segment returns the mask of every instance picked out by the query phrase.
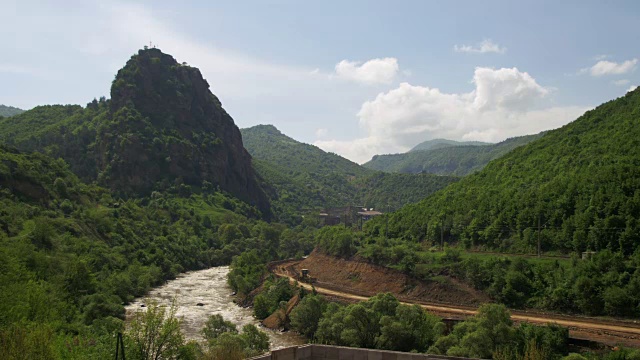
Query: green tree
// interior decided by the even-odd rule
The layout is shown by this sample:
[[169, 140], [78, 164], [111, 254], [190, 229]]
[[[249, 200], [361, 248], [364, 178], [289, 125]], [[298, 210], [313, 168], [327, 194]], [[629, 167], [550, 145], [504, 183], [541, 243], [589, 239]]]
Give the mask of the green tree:
[[148, 301], [146, 311], [138, 311], [134, 316], [127, 331], [129, 357], [135, 359], [147, 360], [166, 359], [177, 359], [181, 348], [184, 344], [184, 338], [180, 329], [180, 320], [175, 316], [177, 309], [175, 300], [168, 310], [154, 301]]
[[419, 306], [398, 305], [396, 309], [396, 313], [392, 316], [387, 315], [382, 317], [380, 321], [380, 335], [376, 340], [378, 348], [407, 352], [409, 351], [426, 352], [427, 350], [441, 334], [444, 329], [440, 320], [436, 317], [428, 314]]
[[215, 341], [211, 343], [209, 348], [204, 357], [206, 360], [241, 360], [246, 358], [246, 350], [247, 345], [244, 339], [236, 334], [226, 332], [217, 337]]
[[294, 330], [307, 337], [313, 339], [318, 328], [318, 324], [323, 314], [327, 307], [327, 301], [321, 295], [306, 295], [293, 310], [290, 315], [291, 325]]
[[633, 304], [633, 299], [629, 295], [626, 290], [617, 286], [611, 286], [606, 289], [603, 293], [602, 297], [604, 301], [604, 308], [605, 312], [609, 315], [620, 316], [629, 315], [634, 313]]
[[251, 324], [248, 324], [244, 326], [243, 325], [241, 337], [245, 340], [246, 345], [245, 350], [250, 356], [257, 355], [265, 352], [269, 350], [269, 338], [267, 334], [259, 330], [256, 326]]
[[261, 354], [269, 350], [269, 339], [267, 334], [257, 329], [257, 327], [251, 324], [243, 326], [241, 335], [235, 331], [235, 326], [230, 327], [231, 324], [226, 321], [221, 317], [214, 319], [214, 326], [220, 330], [214, 332], [215, 337], [208, 337], [208, 349], [205, 355], [204, 359], [223, 360], [243, 359]]
[[492, 304], [484, 304], [479, 309], [477, 315], [455, 326], [451, 334], [445, 337], [438, 339], [434, 345], [429, 349], [429, 352], [454, 356], [482, 358], [490, 358], [494, 352], [498, 351], [505, 348], [512, 348], [515, 344], [515, 334], [509, 312], [504, 305]]
[[227, 321], [219, 314], [214, 314], [209, 316], [202, 331], [203, 335], [208, 342], [215, 341], [222, 333], [238, 333], [236, 325], [231, 322]]

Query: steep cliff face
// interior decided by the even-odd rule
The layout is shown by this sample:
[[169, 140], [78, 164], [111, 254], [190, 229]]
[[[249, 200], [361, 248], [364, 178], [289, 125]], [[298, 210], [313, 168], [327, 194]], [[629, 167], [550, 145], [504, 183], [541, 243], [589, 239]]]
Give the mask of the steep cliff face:
[[97, 144], [99, 181], [117, 192], [126, 193], [146, 194], [157, 188], [186, 185], [197, 187], [218, 187], [251, 204], [255, 205], [265, 214], [269, 214], [269, 203], [257, 180], [251, 164], [251, 157], [244, 148], [239, 130], [216, 96], [210, 92], [209, 85], [198, 69], [178, 63], [172, 56], [163, 53], [157, 49], [144, 49], [135, 54], [118, 73], [112, 85], [109, 120], [99, 126]]

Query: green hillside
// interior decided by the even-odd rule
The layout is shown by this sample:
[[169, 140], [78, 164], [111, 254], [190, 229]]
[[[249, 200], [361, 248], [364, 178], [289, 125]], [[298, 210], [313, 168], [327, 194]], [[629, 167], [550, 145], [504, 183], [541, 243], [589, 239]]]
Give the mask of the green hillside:
[[300, 170], [313, 175], [320, 175], [330, 173], [336, 173], [355, 176], [359, 176], [371, 173], [372, 172], [353, 162], [333, 153], [328, 153], [315, 146], [299, 142], [285, 135], [272, 125], [259, 125], [249, 128], [241, 129], [244, 146], [254, 158], [276, 164], [287, 168]]
[[0, 143], [16, 147], [22, 151], [37, 151], [45, 153], [55, 158], [64, 158], [74, 173], [87, 183], [96, 179], [98, 172], [93, 144], [95, 143], [99, 124], [108, 117], [108, 100], [102, 97], [99, 101], [95, 100], [84, 108], [79, 105], [51, 105], [39, 106], [10, 118], [0, 119]]
[[243, 143], [253, 157], [258, 174], [263, 178], [273, 206], [281, 220], [291, 223], [298, 222], [303, 209], [358, 205], [382, 209], [392, 208], [396, 209], [406, 204], [418, 201], [458, 179], [454, 177], [444, 176], [383, 173], [367, 169], [335, 154], [325, 152], [317, 147], [299, 142], [283, 134], [272, 125], [259, 125], [248, 129], [242, 129]]
[[413, 147], [410, 152], [418, 151], [431, 150], [448, 147], [457, 146], [474, 146], [491, 145], [491, 143], [476, 141], [469, 141], [463, 142], [451, 140], [443, 139], [431, 139], [423, 142]]
[[[157, 50], [144, 49], [133, 56], [114, 81], [111, 100], [94, 100], [85, 107], [74, 105], [40, 106], [11, 118], [0, 118], [0, 359], [105, 359], [113, 356], [115, 335], [124, 329], [124, 304], [183, 272], [231, 263], [231, 259], [249, 249], [260, 249], [259, 264], [275, 259], [300, 256], [313, 250], [311, 228], [304, 226], [288, 229], [282, 224], [263, 222], [269, 204], [251, 165], [251, 158], [243, 147], [239, 130], [214, 96], [197, 69], [178, 64], [172, 57]], [[189, 354], [196, 350], [182, 346], [181, 353]]]
[[24, 110], [14, 107], [0, 104], [0, 117], [9, 117], [20, 114], [20, 113], [24, 112]]
[[199, 189], [220, 189], [256, 207], [267, 220], [271, 212], [269, 203], [252, 168], [251, 158], [243, 146], [240, 131], [217, 97], [210, 92], [209, 85], [197, 69], [177, 62], [172, 56], [154, 48], [140, 50], [129, 59], [124, 67], [119, 70], [111, 86], [111, 99], [92, 100], [85, 108], [78, 105], [40, 106], [14, 117], [0, 119], [0, 142], [13, 146], [23, 151], [38, 151], [63, 159], [70, 164], [72, 171], [88, 183], [94, 181], [123, 197], [148, 196], [154, 191], [162, 191], [181, 186]]
[[400, 154], [376, 155], [368, 162], [362, 165], [367, 168], [388, 172], [413, 173], [426, 173], [443, 175], [464, 176], [482, 169], [489, 162], [502, 156], [515, 148], [526, 144], [543, 136], [543, 132], [539, 134], [512, 138], [496, 144], [478, 143], [474, 144], [464, 143], [454, 144], [455, 142], [441, 144], [437, 142], [431, 144], [431, 147], [420, 150], [413, 149], [409, 152]]
[[640, 89], [587, 112], [575, 121], [559, 129], [547, 132], [544, 137], [516, 149], [489, 164], [481, 171], [467, 177], [417, 204], [410, 205], [392, 215], [389, 227], [394, 236], [414, 241], [439, 240], [441, 225], [445, 228], [446, 241], [460, 243], [465, 246], [534, 253], [539, 230], [543, 251], [558, 251], [562, 252], [609, 249], [627, 254], [634, 253], [640, 243]]
[[[70, 172], [66, 162], [37, 153], [24, 154], [0, 145], [0, 341], [0, 357], [12, 358], [7, 352], [14, 346], [25, 351], [24, 358], [107, 358], [113, 354], [112, 333], [121, 328], [124, 315], [123, 304], [182, 272], [228, 263], [245, 248], [258, 247], [268, 249], [271, 244], [260, 239], [260, 225], [253, 231], [252, 208], [238, 200], [221, 194], [190, 194], [158, 193], [144, 201], [117, 199], [106, 189], [86, 184]], [[247, 234], [229, 238], [225, 235], [230, 226], [243, 226]], [[95, 345], [86, 346], [89, 340]]]

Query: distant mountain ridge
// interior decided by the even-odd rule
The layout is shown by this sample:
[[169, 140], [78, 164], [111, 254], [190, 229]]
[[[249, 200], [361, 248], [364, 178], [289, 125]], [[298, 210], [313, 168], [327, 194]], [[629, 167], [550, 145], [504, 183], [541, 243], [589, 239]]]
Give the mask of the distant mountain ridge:
[[389, 174], [367, 169], [351, 161], [332, 153], [328, 153], [315, 146], [299, 142], [285, 135], [272, 125], [258, 125], [250, 128], [241, 129], [244, 144], [254, 159], [254, 163], [259, 174], [265, 181], [264, 185], [268, 192], [276, 212], [285, 216], [282, 221], [295, 222], [295, 218], [300, 216], [300, 210], [304, 208], [335, 207], [350, 205], [359, 205], [368, 207], [397, 209], [403, 205], [418, 201], [459, 179], [455, 177], [427, 175], [401, 174]]
[[427, 142], [418, 145], [427, 144], [417, 150], [413, 149], [409, 152], [400, 154], [376, 155], [368, 162], [362, 165], [367, 168], [388, 172], [411, 173], [426, 173], [442, 175], [464, 176], [482, 169], [487, 163], [504, 155], [514, 149], [542, 137], [544, 133], [511, 138], [496, 144], [485, 144], [477, 142], [464, 145], [455, 145], [456, 142], [447, 140], [442, 144], [438, 139], [431, 143]]
[[409, 152], [419, 151], [426, 150], [431, 150], [448, 147], [457, 146], [470, 146], [491, 145], [492, 143], [476, 141], [458, 141], [443, 139], [431, 139], [433, 140], [428, 140], [421, 143], [412, 148]]
[[339, 172], [351, 175], [363, 175], [371, 172], [371, 171], [351, 161], [336, 154], [326, 152], [316, 146], [300, 142], [284, 134], [273, 125], [257, 125], [249, 128], [241, 129], [245, 147], [250, 154], [255, 158], [266, 161], [289, 167], [293, 169], [304, 169], [308, 172], [315, 173]]
[[16, 107], [8, 106], [0, 104], [0, 117], [8, 117], [12, 116], [17, 115], [25, 111]]

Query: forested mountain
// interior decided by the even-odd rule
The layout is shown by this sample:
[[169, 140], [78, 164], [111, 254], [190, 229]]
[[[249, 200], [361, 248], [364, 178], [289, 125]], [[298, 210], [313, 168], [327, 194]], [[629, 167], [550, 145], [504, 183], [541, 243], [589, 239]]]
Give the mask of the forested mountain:
[[302, 209], [356, 205], [384, 209], [390, 207], [396, 209], [405, 204], [418, 201], [458, 179], [454, 177], [429, 175], [399, 174], [387, 174], [367, 169], [335, 154], [325, 152], [317, 147], [299, 142], [283, 134], [272, 125], [259, 125], [241, 130], [244, 144], [253, 157], [256, 168], [261, 177], [265, 179], [265, 185], [272, 200], [272, 204], [283, 221], [294, 222], [299, 218]]
[[24, 110], [14, 107], [0, 104], [0, 117], [8, 117], [16, 115], [21, 113], [25, 111]]
[[356, 176], [368, 174], [372, 172], [357, 164], [334, 153], [328, 153], [313, 145], [302, 143], [287, 136], [281, 132], [273, 125], [258, 125], [249, 128], [241, 129], [244, 145], [247, 150], [254, 158], [281, 165], [287, 168], [302, 170], [310, 174], [337, 173]]
[[457, 146], [472, 146], [491, 145], [491, 143], [476, 141], [469, 141], [463, 142], [451, 140], [443, 139], [431, 139], [423, 142], [413, 147], [409, 152], [418, 151], [428, 150], [432, 150], [441, 148]]
[[[0, 145], [0, 340], [0, 357], [11, 358], [12, 345], [22, 349], [24, 358], [103, 358], [112, 354], [112, 332], [120, 328], [124, 312], [122, 304], [183, 271], [227, 263], [247, 245], [243, 236], [234, 240], [225, 238], [223, 228], [228, 223], [248, 223], [246, 216], [254, 216], [252, 207], [220, 193], [206, 194], [189, 194], [156, 193], [153, 198], [122, 200], [114, 197], [108, 189], [85, 184], [71, 172], [65, 162], [39, 153], [23, 154]], [[90, 338], [93, 346], [86, 345]]]
[[209, 90], [209, 84], [203, 79], [199, 70], [179, 63], [171, 56], [154, 48], [139, 50], [118, 73], [111, 87], [111, 100], [95, 100], [83, 108], [75, 105], [38, 107], [17, 116], [0, 120], [0, 141], [26, 151], [38, 150], [66, 160], [73, 171], [87, 181], [97, 180], [100, 184], [123, 196], [149, 195], [153, 191], [179, 186], [219, 188], [259, 208], [266, 217], [270, 214], [269, 203], [256, 177], [251, 164], [251, 158], [244, 148], [239, 130], [216, 97]]
[[[457, 145], [452, 141], [448, 140], [443, 144], [438, 140], [423, 146], [426, 142], [419, 145], [407, 153], [383, 155], [376, 155], [368, 162], [362, 165], [367, 168], [389, 172], [412, 173], [427, 173], [443, 175], [465, 176], [481, 169], [489, 162], [500, 157], [514, 149], [542, 137], [544, 133], [511, 138], [496, 144], [477, 143], [461, 143]], [[417, 148], [422, 146], [422, 150]]]
[[41, 106], [14, 117], [0, 119], [0, 359], [101, 359], [113, 356], [113, 336], [123, 330], [124, 304], [182, 272], [230, 263], [233, 257], [249, 249], [260, 249], [260, 262], [296, 256], [311, 252], [313, 235], [307, 226], [288, 229], [282, 224], [263, 222], [271, 209], [252, 167], [250, 156], [243, 147], [239, 130], [208, 88], [197, 69], [182, 65], [155, 48], [139, 51], [117, 75], [112, 87], [112, 100], [94, 100], [85, 107], [74, 105]]
[[[490, 163], [481, 171], [465, 178], [417, 204], [410, 205], [393, 214], [389, 222], [390, 231], [394, 236], [414, 241], [439, 240], [444, 225], [445, 240], [473, 247], [534, 252], [539, 232], [544, 251], [554, 250], [563, 252], [608, 249], [626, 254], [634, 253], [640, 242], [640, 90], [635, 90], [622, 97], [599, 106], [562, 128], [548, 132], [541, 138], [517, 149]], [[374, 221], [370, 230], [375, 231], [378, 225]]]

